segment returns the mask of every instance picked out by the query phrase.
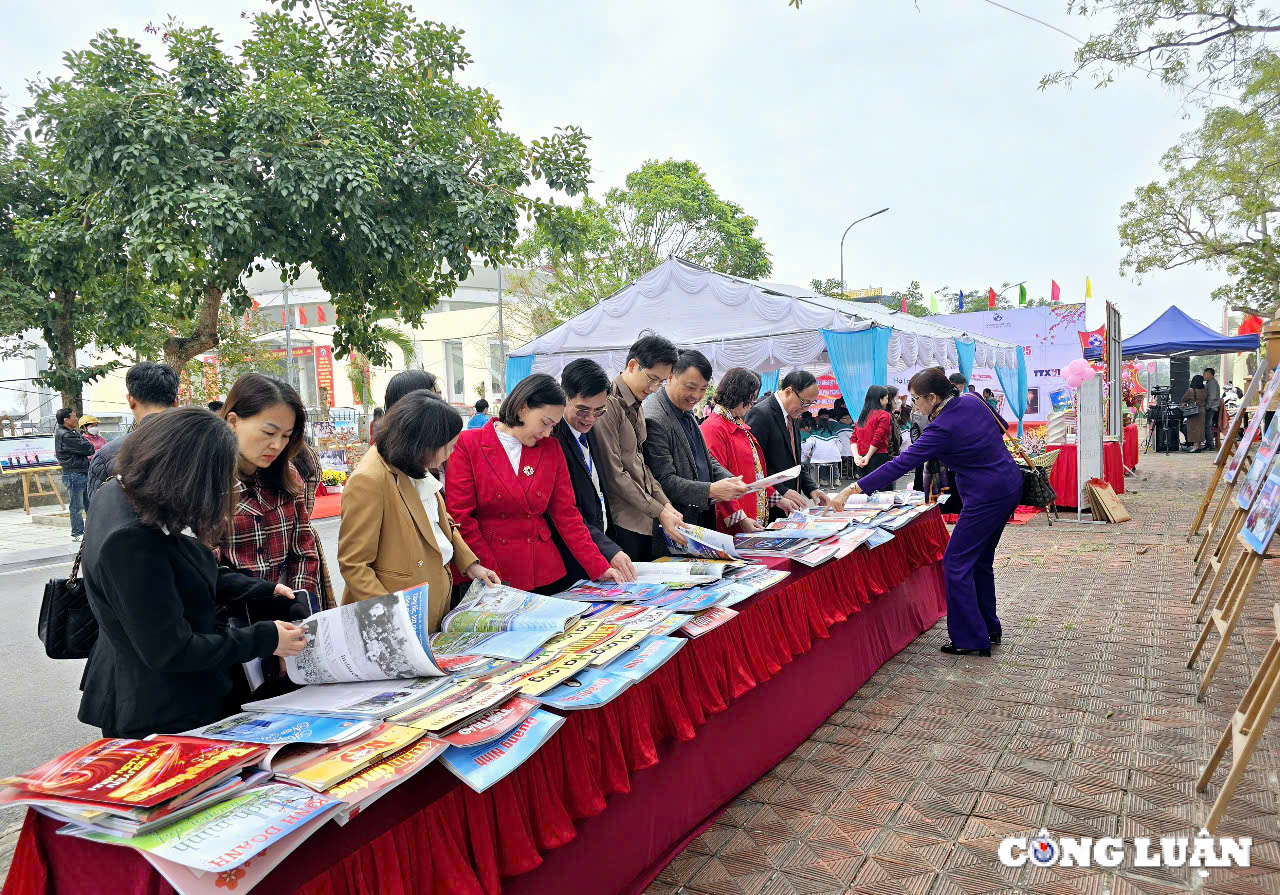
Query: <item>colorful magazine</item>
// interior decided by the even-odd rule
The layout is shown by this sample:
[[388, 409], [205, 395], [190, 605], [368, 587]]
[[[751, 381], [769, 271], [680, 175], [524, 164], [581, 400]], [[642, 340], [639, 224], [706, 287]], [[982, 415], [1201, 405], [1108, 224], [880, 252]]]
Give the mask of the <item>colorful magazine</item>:
[[735, 546], [733, 537], [717, 531], [689, 523], [680, 526], [680, 531], [688, 539], [685, 545], [676, 544], [664, 530], [663, 536], [672, 554], [680, 556], [692, 556], [704, 559], [735, 560], [740, 558]]
[[714, 607], [696, 616], [680, 629], [690, 638], [696, 638], [715, 628], [719, 627], [738, 615], [736, 610], [724, 607]]
[[673, 657], [688, 641], [681, 638], [658, 636], [650, 636], [629, 650], [609, 668], [610, 673], [623, 676], [637, 682], [646, 678]]
[[407, 713], [393, 717], [391, 722], [426, 731], [430, 735], [438, 737], [448, 733], [464, 725], [474, 717], [482, 714], [504, 703], [518, 692], [518, 686], [465, 681], [461, 681], [442, 694], [440, 698]]
[[244, 711], [282, 712], [291, 714], [330, 715], [377, 720], [405, 711], [449, 685], [447, 677], [395, 681], [367, 681], [327, 684], [312, 684], [295, 691], [276, 697], [244, 704]]
[[379, 722], [362, 719], [327, 716], [312, 716], [278, 713], [244, 712], [188, 732], [184, 735], [214, 739], [266, 744], [287, 743], [304, 743], [323, 744], [344, 743], [367, 734], [377, 728]]
[[650, 639], [667, 636], [680, 629], [692, 619], [691, 615], [676, 613], [672, 613], [667, 619], [650, 629]]
[[539, 708], [504, 737], [494, 743], [463, 749], [451, 746], [441, 756], [442, 764], [474, 791], [483, 792], [515, 770], [532, 756], [554, 733], [564, 722], [564, 718]]
[[634, 601], [641, 602], [659, 596], [668, 589], [666, 585], [637, 582], [622, 583], [608, 582], [595, 582], [583, 580], [578, 582], [560, 596], [568, 599], [590, 601], [614, 601], [623, 602]]
[[340, 801], [343, 806], [334, 817], [343, 826], [378, 799], [425, 768], [448, 748], [447, 744], [431, 738], [424, 737], [409, 747], [376, 763], [329, 789], [325, 794]]
[[530, 715], [540, 704], [537, 700], [524, 696], [516, 696], [501, 705], [471, 720], [451, 733], [441, 736], [440, 740], [450, 746], [465, 748], [486, 744], [501, 737]]
[[214, 873], [236, 868], [318, 815], [330, 814], [342, 807], [340, 802], [326, 795], [283, 784], [270, 784], [215, 805], [197, 814], [138, 837], [129, 838], [78, 830], [72, 824], [62, 828], [60, 832], [103, 843], [128, 846], [197, 870]]
[[539, 596], [504, 585], [485, 585], [478, 581], [473, 583], [459, 606], [443, 618], [440, 629], [445, 633], [495, 633], [511, 631], [533, 631], [546, 632], [548, 637], [569, 630], [589, 607], [586, 602]]
[[562, 710], [573, 710], [597, 708], [604, 706], [620, 695], [634, 683], [634, 679], [609, 671], [593, 668], [580, 674], [577, 679], [562, 684], [540, 697], [543, 704]]
[[30, 771], [0, 780], [1, 785], [19, 787], [36, 796], [45, 795], [122, 807], [151, 808], [189, 793], [198, 793], [208, 784], [261, 760], [266, 751], [262, 746], [240, 742], [224, 743], [178, 736], [164, 736], [149, 740], [101, 739], [52, 760]]
[[327, 753], [304, 766], [277, 775], [280, 779], [303, 786], [318, 792], [323, 792], [367, 767], [404, 749], [424, 736], [424, 731], [385, 723], [375, 732]]

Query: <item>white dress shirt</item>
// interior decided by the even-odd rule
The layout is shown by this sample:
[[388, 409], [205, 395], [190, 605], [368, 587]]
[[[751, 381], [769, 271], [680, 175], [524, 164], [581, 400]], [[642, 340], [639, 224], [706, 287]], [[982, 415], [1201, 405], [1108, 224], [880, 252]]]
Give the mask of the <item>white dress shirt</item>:
[[495, 431], [511, 463], [513, 471], [518, 477], [520, 473], [520, 463], [524, 446], [519, 439], [495, 427]]
[[591, 479], [601, 506], [603, 522], [603, 529], [608, 527], [608, 513], [602, 490], [598, 471], [593, 461], [587, 435], [571, 427], [581, 451]]
[[433, 537], [441, 556], [443, 565], [447, 566], [453, 558], [454, 548], [450, 540], [443, 531], [440, 522], [439, 503], [436, 496], [442, 489], [440, 482], [428, 471], [423, 478], [413, 480], [418, 494], [431, 527]]

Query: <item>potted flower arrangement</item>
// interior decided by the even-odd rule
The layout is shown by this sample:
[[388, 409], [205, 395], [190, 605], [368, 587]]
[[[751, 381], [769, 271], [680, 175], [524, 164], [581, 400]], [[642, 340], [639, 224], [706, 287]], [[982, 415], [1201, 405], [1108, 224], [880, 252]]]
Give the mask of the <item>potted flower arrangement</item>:
[[334, 469], [325, 469], [322, 474], [322, 481], [328, 493], [341, 494], [347, 477], [347, 473], [343, 471]]

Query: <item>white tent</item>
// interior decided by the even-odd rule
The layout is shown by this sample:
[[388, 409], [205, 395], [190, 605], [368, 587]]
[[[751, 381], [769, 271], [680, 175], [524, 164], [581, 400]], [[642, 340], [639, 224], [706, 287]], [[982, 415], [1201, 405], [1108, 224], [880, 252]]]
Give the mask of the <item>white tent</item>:
[[718, 273], [673, 257], [613, 295], [543, 335], [510, 352], [512, 358], [534, 355], [532, 370], [558, 376], [565, 364], [578, 357], [591, 357], [610, 372], [623, 369], [628, 349], [643, 330], [652, 329], [684, 348], [697, 348], [709, 358], [717, 374], [737, 365], [760, 371], [829, 364], [822, 330], [859, 330], [874, 326], [892, 328], [889, 345], [889, 369], [936, 365], [949, 369], [959, 368], [956, 340], [975, 343], [974, 367], [1015, 367], [1019, 353], [1017, 345], [930, 322], [874, 303], [863, 303], [824, 296], [803, 288], [767, 285]]

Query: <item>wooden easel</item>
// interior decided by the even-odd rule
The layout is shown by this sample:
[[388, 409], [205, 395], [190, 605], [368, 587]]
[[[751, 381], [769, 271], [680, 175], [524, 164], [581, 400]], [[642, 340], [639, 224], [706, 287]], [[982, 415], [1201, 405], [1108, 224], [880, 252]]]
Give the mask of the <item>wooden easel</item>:
[[1242, 535], [1236, 535], [1242, 551], [1233, 564], [1229, 578], [1206, 623], [1187, 663], [1187, 668], [1192, 668], [1211, 632], [1216, 630], [1220, 638], [1203, 675], [1197, 699], [1203, 698], [1229, 646], [1232, 633], [1241, 615], [1250, 590], [1265, 559], [1280, 558], [1280, 555], [1270, 553], [1258, 554], [1244, 540]]
[[1280, 603], [1273, 606], [1275, 632], [1272, 643], [1230, 721], [1223, 733], [1208, 764], [1197, 782], [1196, 791], [1203, 793], [1230, 745], [1232, 753], [1232, 763], [1226, 779], [1211, 809], [1205, 828], [1210, 834], [1214, 833], [1265, 731], [1268, 722], [1280, 702]]
[[[30, 501], [31, 497], [52, 496], [56, 498], [60, 507], [65, 508], [66, 505], [61, 496], [54, 487], [51, 476], [52, 468], [38, 468], [18, 471], [22, 479], [24, 511], [30, 516]], [[45, 483], [42, 487], [40, 479], [42, 472], [45, 478]]]
[[[1217, 589], [1237, 543], [1236, 539], [1243, 526], [1248, 511], [1237, 506], [1228, 518], [1223, 528], [1217, 545], [1207, 564], [1201, 573], [1190, 602], [1194, 605], [1203, 591], [1205, 599], [1195, 620], [1197, 624], [1201, 623], [1212, 598]], [[1204, 590], [1205, 583], [1209, 583], [1208, 591]]]
[[[1203, 521], [1228, 461], [1232, 453], [1232, 447], [1239, 436], [1245, 409], [1253, 397], [1258, 394], [1258, 387], [1260, 383], [1260, 376], [1256, 374], [1251, 379], [1239, 409], [1233, 417], [1214, 461], [1214, 471], [1206, 492], [1195, 516], [1187, 539], [1188, 543], [1195, 537]], [[1266, 408], [1259, 406], [1256, 412], [1263, 412]]]
[[[1230, 482], [1222, 494], [1219, 500], [1209, 526], [1206, 530], [1194, 555], [1193, 559], [1198, 568], [1203, 559], [1206, 547], [1212, 540], [1215, 534], [1222, 535], [1219, 526], [1227, 510], [1232, 504], [1236, 488], [1240, 480], [1240, 476], [1247, 473], [1248, 467], [1252, 464], [1253, 452], [1245, 456], [1234, 480]], [[1192, 602], [1195, 602], [1194, 596]]]

